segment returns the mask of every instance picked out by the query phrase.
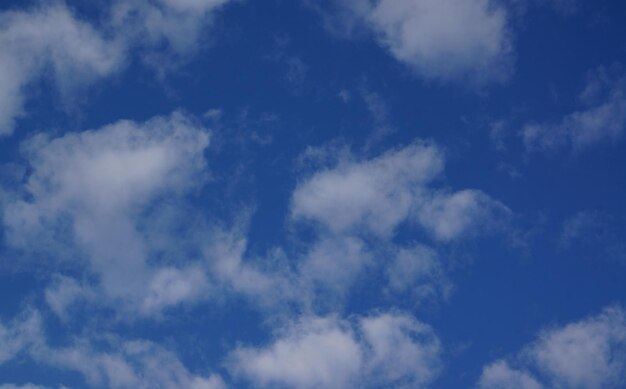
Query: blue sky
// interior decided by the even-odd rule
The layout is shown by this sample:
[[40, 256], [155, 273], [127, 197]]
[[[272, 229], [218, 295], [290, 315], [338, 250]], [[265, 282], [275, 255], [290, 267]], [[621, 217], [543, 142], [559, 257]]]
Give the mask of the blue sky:
[[4, 1], [0, 10], [0, 389], [83, 388], [475, 388], [479, 389], [616, 388], [626, 387], [626, 155], [623, 151], [626, 116], [626, 5], [621, 1], [545, 0], [216, 0]]

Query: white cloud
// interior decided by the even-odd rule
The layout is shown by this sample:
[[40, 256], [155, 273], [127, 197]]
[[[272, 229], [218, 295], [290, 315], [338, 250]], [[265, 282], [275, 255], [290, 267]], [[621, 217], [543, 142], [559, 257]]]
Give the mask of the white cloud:
[[425, 201], [417, 211], [417, 217], [421, 224], [431, 231], [435, 238], [444, 241], [449, 241], [465, 234], [483, 229], [493, 223], [500, 216], [506, 216], [508, 209], [479, 190], [463, 190], [451, 194], [447, 193], [436, 192]]
[[41, 324], [40, 317], [34, 312], [25, 312], [7, 326], [0, 322], [0, 365], [14, 358], [21, 353], [28, 347], [37, 342], [39, 335]]
[[123, 57], [122, 47], [118, 43], [106, 39], [97, 31], [89, 25], [76, 19], [64, 5], [58, 4], [24, 11], [7, 11], [0, 13], [0, 45], [4, 54], [0, 57], [0, 124], [0, 135], [12, 134], [16, 119], [24, 114], [23, 108], [26, 98], [26, 86], [42, 75], [43, 70], [50, 69], [54, 81], [60, 88], [61, 92], [65, 92], [77, 85], [88, 83], [112, 73], [120, 67]]
[[131, 54], [138, 53], [149, 63], [162, 72], [180, 60], [195, 52], [203, 40], [205, 28], [210, 24], [214, 12], [230, 0], [126, 0], [104, 3], [106, 18], [97, 25], [81, 19], [61, 2], [33, 7], [20, 11], [0, 11], [0, 44], [3, 54], [0, 59], [0, 136], [10, 135], [14, 130], [17, 119], [25, 115], [24, 106], [28, 98], [28, 89], [47, 73], [63, 99], [67, 100], [77, 88], [94, 82], [119, 71], [123, 68]]
[[365, 148], [368, 149], [373, 145], [379, 142], [387, 136], [395, 131], [389, 119], [389, 108], [383, 98], [379, 94], [362, 88], [361, 95], [363, 100], [373, 120], [373, 128], [371, 134], [367, 137]]
[[613, 142], [621, 139], [626, 125], [626, 78], [622, 75], [617, 75], [615, 70], [601, 67], [591, 72], [586, 85], [581, 94], [582, 109], [569, 113], [555, 123], [528, 123], [522, 130], [522, 135], [525, 146], [529, 151], [551, 150], [565, 148], [578, 152], [582, 151], [600, 143]]
[[307, 300], [319, 308], [334, 306], [345, 298], [353, 284], [381, 271], [387, 278], [386, 293], [390, 295], [401, 293], [410, 294], [418, 304], [426, 299], [446, 297], [451, 289], [439, 257], [433, 251], [422, 244], [409, 244], [405, 247], [394, 243], [397, 228], [404, 223], [421, 228], [436, 242], [447, 243], [493, 229], [509, 217], [510, 211], [503, 205], [478, 190], [463, 190], [457, 192], [436, 188], [435, 181], [443, 173], [444, 159], [442, 152], [433, 144], [415, 143], [403, 148], [394, 149], [368, 160], [359, 160], [339, 149], [330, 158], [327, 152], [315, 151], [323, 156], [322, 161], [337, 161], [332, 167], [319, 169], [298, 184], [292, 196], [291, 217], [293, 223], [312, 222], [316, 233], [305, 254], [299, 257], [298, 275], [299, 285], [309, 293]]
[[343, 23], [349, 25], [363, 25], [372, 30], [380, 44], [386, 48], [398, 60], [408, 65], [424, 78], [441, 80], [468, 81], [479, 84], [507, 79], [512, 71], [512, 50], [506, 10], [493, 1], [485, 0], [336, 0], [344, 14]]
[[417, 244], [412, 247], [398, 249], [393, 261], [386, 266], [386, 270], [389, 281], [389, 287], [391, 291], [401, 293], [409, 291], [418, 301], [434, 297], [446, 297], [451, 289], [450, 284], [446, 277], [438, 255], [434, 250], [421, 244]]
[[300, 298], [303, 291], [294, 284], [295, 275], [283, 267], [280, 261], [275, 261], [271, 256], [255, 261], [245, 257], [247, 242], [243, 233], [238, 229], [227, 231], [217, 228], [212, 228], [207, 236], [203, 253], [207, 265], [216, 282], [222, 287], [222, 291], [233, 291], [249, 297], [264, 306], [278, 304], [283, 302]]
[[353, 334], [344, 324], [332, 318], [312, 318], [296, 324], [287, 330], [289, 332], [266, 349], [241, 348], [234, 353], [235, 373], [246, 377], [260, 386], [285, 385], [295, 388], [313, 388], [317, 387], [338, 388], [352, 386], [361, 366], [362, 352]]
[[599, 315], [553, 330], [544, 331], [527, 352], [539, 369], [550, 375], [554, 383], [574, 388], [620, 387], [626, 384], [626, 319], [622, 308], [609, 308]]
[[378, 383], [385, 387], [394, 384], [402, 384], [412, 388], [420, 388], [425, 387], [436, 378], [440, 370], [441, 344], [430, 327], [405, 314], [393, 313], [384, 313], [363, 318], [359, 323], [369, 351], [366, 363], [367, 380], [368, 384]]
[[184, 387], [194, 389], [218, 389], [226, 388], [220, 376], [212, 375], [205, 377], [196, 375], [188, 371], [174, 354], [153, 343], [146, 341], [116, 341], [111, 345], [116, 351], [107, 352], [97, 351], [85, 339], [80, 339], [68, 347], [34, 349], [31, 353], [32, 357], [37, 361], [60, 369], [80, 372], [91, 386], [96, 387], [103, 386], [122, 389], [131, 388], [156, 388], [171, 389]]
[[[354, 280], [368, 263], [372, 263], [372, 254], [360, 239], [353, 237], [343, 237], [327, 236], [321, 238], [313, 244], [303, 260], [299, 270], [301, 277], [300, 283], [314, 288], [319, 285], [325, 288], [330, 288], [332, 292], [341, 294], [345, 292], [348, 286], [352, 285]], [[324, 297], [328, 302], [328, 295]]]
[[[522, 388], [558, 387], [577, 388], [620, 388], [626, 384], [626, 318], [623, 309], [619, 307], [606, 308], [601, 314], [563, 326], [543, 331], [532, 344], [523, 351], [518, 358], [524, 364], [521, 369], [511, 369], [507, 362], [499, 361], [485, 368], [480, 383], [485, 383], [484, 388], [500, 388], [495, 384], [509, 381], [531, 386], [518, 386]], [[530, 373], [531, 369], [538, 373]], [[492, 382], [492, 386], [485, 385]]]
[[71, 338], [67, 345], [52, 346], [48, 344], [44, 331], [40, 314], [36, 311], [28, 311], [5, 328], [0, 322], [0, 360], [0, 365], [12, 359], [18, 354], [29, 357], [36, 363], [63, 370], [74, 371], [82, 375], [90, 387], [106, 387], [118, 389], [145, 388], [153, 388], [172, 389], [181, 387], [195, 389], [222, 389], [226, 387], [222, 379], [217, 375], [202, 376], [190, 372], [172, 352], [152, 342], [140, 340], [122, 340], [111, 334], [101, 333], [94, 333]]
[[472, 228], [489, 222], [495, 211], [506, 212], [506, 208], [478, 190], [468, 190], [451, 193], [431, 188], [431, 182], [443, 171], [444, 161], [442, 153], [434, 146], [426, 144], [413, 144], [404, 148], [390, 151], [371, 160], [357, 161], [343, 158], [335, 168], [321, 171], [299, 184], [293, 195], [291, 211], [294, 218], [316, 221], [335, 233], [366, 231], [382, 237], [391, 236], [398, 225], [408, 220], [416, 221], [437, 239], [447, 241], [460, 237]]
[[338, 232], [364, 228], [378, 235], [390, 235], [398, 224], [408, 218], [412, 205], [420, 195], [424, 185], [443, 170], [443, 158], [438, 149], [431, 145], [414, 144], [403, 149], [390, 151], [376, 158], [367, 161], [359, 162], [343, 159], [335, 168], [321, 171], [299, 184], [293, 195], [292, 206], [292, 213], [295, 218], [304, 218], [318, 221], [333, 231]]
[[206, 236], [204, 255], [212, 281], [220, 292], [233, 292], [246, 296], [263, 307], [275, 309], [295, 304], [306, 311], [310, 310], [327, 312], [341, 306], [354, 284], [380, 271], [387, 277], [388, 289], [380, 292], [409, 293], [418, 303], [428, 299], [446, 297], [451, 289], [439, 258], [433, 250], [419, 244], [404, 248], [378, 241], [373, 244], [356, 236], [324, 232], [303, 246], [303, 251], [286, 254], [279, 248], [260, 258], [246, 256], [247, 242], [241, 231], [225, 231], [213, 228]]
[[388, 387], [400, 384], [415, 388], [424, 387], [436, 377], [440, 368], [440, 346], [437, 338], [429, 327], [404, 314], [396, 313], [383, 313], [376, 315], [357, 318], [352, 322], [332, 317], [321, 318], [315, 317], [304, 318], [288, 326], [273, 343], [265, 348], [238, 348], [231, 356], [231, 369], [236, 376], [245, 378], [263, 387], [281, 385], [294, 388], [313, 388], [320, 387], [331, 388], [383, 386]]
[[193, 301], [201, 298], [208, 293], [209, 284], [205, 274], [205, 270], [199, 266], [192, 266], [187, 268], [181, 269], [169, 267], [158, 269], [155, 273], [150, 283], [148, 293], [143, 302], [142, 308], [144, 312], [148, 312], [161, 311], [164, 307], [174, 306], [186, 301]]
[[243, 295], [262, 306], [275, 308], [295, 305], [309, 309], [313, 307], [325, 309], [343, 301], [352, 285], [372, 269], [378, 269], [389, 279], [386, 292], [409, 293], [418, 300], [446, 296], [450, 288], [438, 257], [423, 246], [397, 247], [391, 241], [398, 225], [405, 222], [417, 224], [438, 241], [450, 241], [474, 232], [491, 223], [496, 211], [506, 209], [481, 192], [470, 190], [452, 192], [432, 188], [434, 179], [443, 171], [443, 155], [435, 146], [416, 143], [369, 160], [359, 161], [342, 154], [336, 167], [320, 171], [299, 184], [293, 194], [291, 222], [316, 221], [316, 236], [299, 250], [285, 254], [280, 247], [257, 258], [247, 254], [246, 230], [241, 226], [228, 230], [210, 224], [194, 208], [185, 205], [184, 197], [204, 183], [207, 170], [203, 153], [208, 144], [208, 133], [189, 117], [176, 113], [170, 117], [153, 119], [144, 123], [123, 121], [98, 129], [51, 139], [39, 134], [26, 142], [23, 147], [30, 171], [22, 188], [8, 196], [3, 209], [6, 242], [14, 248], [75, 266], [82, 278], [81, 282], [68, 278], [57, 279], [46, 291], [46, 300], [51, 310], [64, 320], [68, 311], [80, 303], [114, 305], [130, 321], [137, 315], [158, 315], [168, 308], [233, 293]]
[[156, 118], [141, 124], [123, 121], [95, 130], [49, 139], [43, 135], [35, 137], [24, 145], [25, 155], [32, 171], [21, 193], [3, 207], [7, 242], [15, 247], [42, 251], [63, 261], [65, 245], [75, 248], [86, 261], [86, 269], [95, 273], [100, 279], [103, 290], [108, 297], [127, 299], [137, 304], [146, 297], [145, 308], [152, 308], [178, 302], [182, 299], [196, 297], [204, 287], [204, 279], [192, 269], [155, 268], [147, 262], [152, 249], [148, 244], [152, 218], [158, 218], [160, 201], [177, 202], [178, 197], [203, 182], [206, 166], [202, 153], [208, 144], [208, 133], [184, 115], [176, 113], [167, 118]]
[[50, 308], [57, 316], [63, 320], [67, 320], [69, 318], [68, 311], [73, 305], [83, 301], [88, 301], [96, 297], [95, 293], [92, 289], [70, 277], [64, 276], [58, 276], [53, 280], [52, 284], [47, 287], [44, 294], [46, 302]]

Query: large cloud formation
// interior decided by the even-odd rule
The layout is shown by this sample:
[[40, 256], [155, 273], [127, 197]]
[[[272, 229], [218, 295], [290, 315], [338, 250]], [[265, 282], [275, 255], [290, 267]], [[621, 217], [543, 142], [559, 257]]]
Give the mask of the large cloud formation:
[[[508, 208], [481, 191], [468, 189], [453, 191], [437, 184], [437, 179], [442, 175], [445, 159], [441, 150], [433, 144], [416, 142], [405, 147], [391, 150], [369, 159], [360, 159], [341, 153], [336, 164], [319, 170], [299, 182], [293, 193], [291, 205], [291, 217], [295, 223], [311, 224], [317, 230], [318, 238], [299, 267], [305, 282], [340, 295], [348, 290], [355, 280], [367, 269], [378, 269], [388, 276], [388, 291], [403, 292], [410, 291], [417, 301], [436, 296], [445, 296], [449, 287], [439, 257], [426, 245], [430, 243], [446, 244], [481, 233], [487, 232], [510, 215]], [[420, 244], [398, 245], [392, 242], [400, 226], [418, 227], [430, 238]], [[329, 302], [329, 296], [324, 294], [324, 300]]]
[[[150, 242], [151, 229], [159, 228], [157, 224], [142, 225], [142, 221], [163, 218], [173, 204], [182, 204], [182, 195], [201, 182], [206, 167], [203, 152], [209, 141], [208, 132], [189, 117], [176, 113], [166, 118], [156, 118], [141, 124], [128, 121], [121, 121], [97, 130], [66, 134], [53, 140], [44, 135], [36, 136], [23, 146], [31, 170], [22, 193], [13, 194], [5, 205], [3, 217], [7, 242], [12, 246], [24, 250], [35, 250], [57, 261], [70, 262], [83, 258], [87, 269], [98, 277], [103, 290], [107, 296], [141, 305], [148, 311], [195, 296], [204, 288], [205, 280], [202, 275], [189, 269], [174, 266], [175, 257], [160, 265], [148, 261], [158, 247]], [[64, 290], [66, 301], [68, 291], [78, 294], [80, 287], [66, 283], [57, 285]], [[49, 298], [56, 301], [58, 306], [61, 289], [57, 289]]]

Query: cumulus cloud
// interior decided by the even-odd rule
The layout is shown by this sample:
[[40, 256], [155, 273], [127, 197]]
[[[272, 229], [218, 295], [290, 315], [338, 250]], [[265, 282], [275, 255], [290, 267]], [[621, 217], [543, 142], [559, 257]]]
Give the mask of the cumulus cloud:
[[288, 325], [270, 345], [261, 348], [241, 347], [231, 354], [231, 369], [237, 377], [244, 378], [264, 387], [280, 385], [296, 388], [316, 388], [373, 387], [401, 385], [414, 388], [426, 387], [437, 375], [440, 368], [441, 347], [438, 339], [430, 327], [405, 314], [393, 312], [355, 318], [351, 321], [330, 317], [307, 317]]
[[280, 303], [296, 299], [299, 293], [303, 293], [302, 289], [296, 287], [294, 274], [284, 267], [281, 263], [268, 256], [257, 261], [253, 261], [245, 256], [247, 241], [244, 234], [239, 228], [229, 231], [217, 228], [212, 228], [203, 249], [204, 258], [209, 269], [216, 282], [221, 286], [223, 291], [232, 291], [249, 297], [264, 306]]
[[[174, 202], [203, 180], [206, 168], [203, 152], [210, 139], [206, 130], [196, 125], [190, 117], [177, 113], [169, 117], [153, 119], [141, 124], [128, 121], [121, 121], [97, 130], [66, 134], [53, 140], [44, 135], [34, 137], [23, 146], [31, 171], [24, 185], [23, 193], [18, 193], [5, 205], [3, 218], [8, 244], [26, 250], [40, 250], [61, 261], [67, 245], [74, 248], [78, 258], [83, 258], [85, 267], [99, 277], [103, 290], [109, 297], [133, 300], [137, 302], [146, 297], [145, 308], [153, 308], [197, 296], [204, 287], [205, 281], [194, 269], [156, 268], [147, 261], [152, 249], [148, 244], [149, 227], [144, 223], [160, 210], [158, 204], [163, 201]], [[65, 284], [64, 290], [48, 296], [49, 300], [58, 304], [72, 293]], [[150, 289], [146, 296], [145, 284]]]
[[64, 321], [72, 309], [90, 304], [108, 304], [128, 313], [127, 317], [159, 315], [170, 308], [230, 294], [243, 295], [263, 307], [282, 308], [295, 305], [305, 309], [327, 309], [343, 302], [354, 283], [380, 270], [387, 282], [380, 293], [409, 294], [419, 302], [425, 299], [446, 297], [450, 289], [440, 258], [423, 244], [399, 246], [392, 241], [399, 224], [409, 223], [423, 229], [434, 241], [447, 243], [471, 234], [491, 224], [507, 208], [478, 190], [453, 191], [434, 187], [434, 181], [443, 171], [444, 159], [438, 148], [430, 144], [415, 143], [368, 160], [358, 160], [346, 153], [339, 157], [336, 166], [321, 169], [298, 184], [292, 196], [290, 225], [314, 223], [315, 235], [298, 249], [285, 252], [283, 246], [257, 256], [249, 254], [245, 225], [228, 229], [212, 224], [185, 200], [206, 182], [207, 168], [203, 154], [209, 142], [208, 132], [189, 117], [176, 112], [169, 117], [158, 117], [141, 124], [124, 120], [98, 129], [52, 138], [38, 134], [21, 146], [29, 171], [21, 188], [6, 195], [3, 206], [4, 239], [9, 246], [34, 257], [73, 266], [81, 280], [57, 276], [44, 292], [49, 308]]
[[241, 348], [234, 353], [234, 364], [236, 373], [246, 377], [260, 385], [269, 386], [273, 384], [286, 385], [296, 388], [319, 387], [342, 387], [351, 386], [360, 368], [362, 355], [358, 344], [350, 330], [343, 328], [341, 324], [332, 319], [325, 319], [315, 318], [296, 324], [296, 328], [291, 328], [285, 337], [279, 339], [267, 349]]
[[372, 31], [380, 45], [384, 47], [398, 60], [406, 64], [423, 78], [447, 81], [469, 81], [476, 84], [481, 84], [506, 80], [513, 70], [512, 48], [506, 10], [495, 2], [488, 0], [474, 0], [470, 1], [454, 0], [336, 0], [343, 16], [339, 22], [349, 26], [363, 26]]
[[293, 195], [291, 211], [294, 218], [314, 221], [336, 233], [343, 232], [365, 231], [383, 237], [391, 235], [399, 224], [409, 220], [416, 222], [437, 239], [448, 241], [462, 236], [471, 227], [487, 221], [494, 212], [503, 207], [480, 191], [468, 190], [452, 193], [431, 188], [431, 182], [442, 173], [444, 165], [443, 155], [437, 147], [427, 144], [415, 143], [404, 148], [390, 151], [371, 160], [359, 161], [343, 158], [335, 168], [320, 171], [299, 184]]
[[364, 228], [378, 235], [390, 235], [396, 226], [409, 216], [412, 205], [420, 195], [424, 185], [443, 170], [443, 157], [435, 146], [416, 144], [399, 150], [393, 150], [374, 159], [361, 162], [343, 159], [335, 168], [321, 171], [299, 184], [293, 195], [292, 206], [292, 217], [315, 220], [335, 232]]
[[554, 387], [581, 388], [622, 388], [626, 382], [626, 317], [622, 307], [609, 307], [599, 314], [561, 327], [549, 329], [540, 333], [536, 340], [522, 351], [518, 357], [520, 368], [510, 368], [508, 362], [501, 360], [485, 367], [480, 382], [484, 389], [504, 387], [503, 383], [510, 383], [508, 387], [531, 388]]
[[[316, 232], [316, 239], [298, 262], [299, 282], [313, 292], [310, 299], [324, 305], [333, 305], [334, 299], [345, 297], [351, 286], [373, 273], [383, 272], [387, 281], [385, 291], [388, 295], [408, 293], [419, 303], [426, 299], [446, 297], [451, 289], [439, 256], [425, 245], [428, 241], [435, 244], [448, 243], [492, 229], [509, 216], [510, 212], [505, 206], [478, 190], [451, 191], [436, 184], [444, 169], [444, 154], [433, 144], [417, 142], [402, 148], [393, 149], [370, 159], [358, 159], [339, 149], [332, 158], [324, 153], [324, 161], [336, 161], [328, 167], [320, 168], [299, 182], [293, 193], [291, 203], [291, 218], [293, 223], [311, 224]], [[424, 243], [399, 245], [393, 241], [401, 225], [416, 226], [425, 232]]]
[[[142, 388], [153, 388], [172, 389], [181, 387], [195, 389], [222, 389], [226, 386], [219, 375], [202, 376], [190, 372], [180, 361], [174, 353], [152, 342], [141, 340], [124, 340], [110, 334], [91, 334], [87, 336], [72, 337], [68, 344], [51, 346], [48, 342], [43, 326], [41, 316], [38, 311], [28, 311], [5, 328], [0, 322], [0, 350], [5, 350], [0, 359], [0, 365], [13, 358], [19, 353], [38, 363], [58, 369], [77, 372], [83, 376], [90, 387], [106, 387], [119, 389]], [[97, 339], [98, 347], [93, 346]]]
[[586, 85], [581, 93], [580, 97], [582, 108], [566, 115], [561, 119], [555, 122], [538, 122], [526, 124], [522, 130], [522, 136], [526, 149], [530, 151], [540, 151], [564, 149], [570, 149], [575, 152], [580, 152], [600, 143], [614, 142], [621, 139], [626, 125], [626, 79], [620, 69], [600, 67], [590, 73]]

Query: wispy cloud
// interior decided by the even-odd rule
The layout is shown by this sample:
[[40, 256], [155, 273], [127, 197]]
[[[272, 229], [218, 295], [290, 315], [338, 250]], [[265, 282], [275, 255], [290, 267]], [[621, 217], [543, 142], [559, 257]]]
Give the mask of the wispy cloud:
[[619, 69], [600, 67], [590, 73], [586, 85], [581, 93], [580, 98], [583, 107], [579, 110], [566, 114], [563, 118], [554, 122], [526, 124], [522, 130], [522, 137], [528, 151], [545, 151], [563, 149], [568, 149], [574, 152], [581, 152], [599, 144], [613, 142], [621, 139], [626, 125], [626, 80]]

